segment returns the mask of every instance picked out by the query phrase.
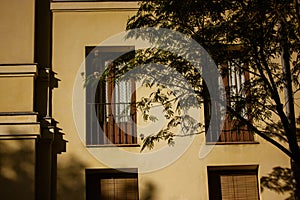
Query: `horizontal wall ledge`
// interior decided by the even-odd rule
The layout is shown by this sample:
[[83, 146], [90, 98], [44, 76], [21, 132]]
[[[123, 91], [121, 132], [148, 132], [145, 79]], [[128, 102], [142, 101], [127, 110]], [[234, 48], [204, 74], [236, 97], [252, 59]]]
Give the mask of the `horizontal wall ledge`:
[[131, 11], [138, 10], [139, 6], [137, 1], [135, 2], [52, 2], [51, 5], [51, 9], [53, 12], [60, 11], [105, 11], [120, 10], [124, 10]]
[[238, 142], [206, 142], [206, 145], [236, 145], [251, 144], [259, 144], [259, 142], [257, 141], [242, 141]]
[[39, 113], [35, 112], [0, 112], [0, 116], [12, 116], [27, 115], [36, 115]]
[[87, 148], [102, 148], [117, 147], [140, 147], [140, 145], [138, 144], [101, 144], [97, 145], [86, 145]]
[[40, 135], [40, 124], [38, 123], [1, 123], [0, 126], [0, 137], [6, 136], [4, 137], [11, 136], [21, 136], [32, 135]]
[[0, 140], [23, 140], [34, 139], [38, 139], [39, 137], [39, 135], [25, 135], [21, 136], [23, 135], [19, 135], [17, 136], [0, 136]]
[[22, 74], [36, 74], [37, 72], [37, 65], [35, 64], [0, 64], [0, 75], [6, 75], [13, 74], [11, 75]]

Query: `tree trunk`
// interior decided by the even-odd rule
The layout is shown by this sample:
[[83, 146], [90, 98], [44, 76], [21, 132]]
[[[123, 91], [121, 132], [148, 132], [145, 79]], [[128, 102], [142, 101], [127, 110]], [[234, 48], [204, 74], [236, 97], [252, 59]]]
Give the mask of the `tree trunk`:
[[[296, 158], [300, 158], [300, 153], [296, 135], [296, 122], [295, 118], [294, 99], [293, 95], [291, 75], [290, 66], [290, 55], [288, 47], [288, 39], [286, 36], [286, 28], [284, 22], [281, 23], [281, 27], [282, 33], [281, 33], [282, 63], [283, 71], [285, 82], [285, 88], [284, 88], [286, 107], [286, 114], [288, 118], [289, 128], [289, 132], [286, 132], [286, 136], [287, 136], [290, 149], [291, 152], [295, 159]], [[292, 174], [294, 178], [294, 199], [296, 200], [300, 200], [300, 166], [299, 162], [295, 162], [295, 160], [291, 159], [291, 164]]]

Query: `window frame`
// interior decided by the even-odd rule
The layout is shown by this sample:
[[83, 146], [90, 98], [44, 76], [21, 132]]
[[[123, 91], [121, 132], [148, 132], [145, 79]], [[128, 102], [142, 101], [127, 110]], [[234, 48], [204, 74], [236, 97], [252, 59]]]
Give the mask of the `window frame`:
[[[211, 101], [209, 97], [209, 93], [207, 87], [204, 82], [204, 114], [206, 134], [206, 143], [209, 144], [211, 143], [216, 144], [245, 144], [249, 143], [251, 144], [256, 143], [253, 133], [247, 125], [242, 123], [237, 119], [232, 118], [231, 114], [227, 110], [224, 117], [223, 126], [221, 132], [219, 136], [215, 133], [214, 129], [221, 129], [221, 123], [219, 127], [213, 127], [208, 130], [208, 125], [210, 124], [211, 106]], [[219, 65], [220, 72], [223, 80], [218, 80], [224, 84], [226, 96], [226, 105], [229, 105], [234, 102], [234, 97], [231, 96], [231, 89], [229, 75], [230, 77], [230, 72], [229, 63], [233, 61], [239, 59], [232, 59]], [[250, 109], [250, 104], [246, 102], [250, 94], [248, 90], [244, 93], [245, 103], [245, 107], [241, 109], [243, 109], [247, 118], [251, 121], [251, 117], [247, 114]], [[250, 75], [248, 71], [248, 66], [245, 64], [243, 64], [242, 75], [240, 75], [244, 77], [244, 83], [250, 80]], [[220, 107], [217, 104], [216, 102], [216, 107]], [[207, 131], [210, 130], [210, 132]]]
[[106, 179], [110, 179], [114, 180], [119, 179], [128, 179], [136, 181], [134, 185], [136, 195], [135, 199], [138, 200], [139, 198], [138, 176], [138, 169], [136, 168], [127, 168], [109, 169], [105, 168], [107, 169], [85, 169], [86, 194], [86, 200], [88, 200], [103, 199], [100, 197], [104, 194], [101, 194], [101, 180]]
[[[244, 166], [208, 166], [207, 169], [208, 184], [209, 194], [209, 200], [222, 200], [222, 189], [225, 189], [229, 187], [227, 184], [225, 188], [222, 188], [221, 180], [221, 176], [255, 176], [256, 184], [251, 186], [255, 189], [255, 193], [257, 193], [257, 200], [261, 199], [260, 198], [259, 190], [258, 171], [258, 165], [246, 165]], [[236, 187], [234, 188], [230, 188], [233, 189], [237, 189]], [[252, 195], [256, 197], [256, 194]]]
[[[114, 118], [114, 107], [118, 104], [114, 102], [115, 97], [114, 88], [116, 84], [113, 80], [114, 78], [114, 74], [108, 76], [107, 81], [102, 81], [100, 80], [97, 86], [86, 86], [86, 123], [86, 143], [87, 147], [102, 146], [139, 146], [137, 140], [137, 134], [136, 121], [137, 121], [135, 101], [136, 101], [135, 83], [132, 79], [131, 83], [131, 102], [127, 102], [130, 107], [130, 121], [122, 122], [117, 122]], [[113, 59], [111, 60], [115, 60], [119, 57], [118, 54], [122, 55], [127, 53], [134, 52], [134, 46], [88, 46], [85, 48], [86, 54], [86, 64], [85, 68], [87, 76], [99, 70], [99, 76], [106, 70], [104, 64], [107, 58], [103, 59], [101, 54], [110, 56], [111, 52]], [[99, 66], [93, 66], [95, 60], [100, 63]], [[97, 49], [97, 56], [93, 55]], [[93, 105], [98, 106], [93, 108]], [[95, 124], [99, 122], [99, 125]], [[113, 70], [108, 70], [113, 72]]]

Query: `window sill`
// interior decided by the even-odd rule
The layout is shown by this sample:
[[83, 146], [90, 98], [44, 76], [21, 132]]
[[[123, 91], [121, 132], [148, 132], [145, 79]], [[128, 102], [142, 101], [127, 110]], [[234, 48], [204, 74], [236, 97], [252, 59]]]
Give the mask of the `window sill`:
[[259, 142], [255, 141], [243, 141], [239, 142], [206, 142], [206, 145], [236, 145], [251, 144], [259, 144]]
[[99, 148], [114, 147], [140, 147], [140, 145], [138, 144], [99, 144], [95, 145], [86, 145], [87, 148]]

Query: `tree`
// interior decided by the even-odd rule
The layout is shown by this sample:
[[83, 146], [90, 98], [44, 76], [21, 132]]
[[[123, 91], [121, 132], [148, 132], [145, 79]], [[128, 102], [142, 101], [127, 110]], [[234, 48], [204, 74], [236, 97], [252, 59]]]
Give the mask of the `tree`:
[[[171, 0], [167, 1], [161, 0], [148, 0], [141, 2], [138, 12], [128, 20], [127, 29], [154, 27], [159, 28], [165, 28], [180, 32], [192, 38], [205, 48], [219, 66], [230, 60], [238, 60], [235, 65], [250, 74], [250, 78], [243, 85], [243, 93], [248, 95], [235, 94], [234, 98], [238, 100], [235, 104], [226, 104], [227, 111], [241, 124], [245, 124], [253, 132], [277, 147], [292, 159], [292, 173], [295, 181], [294, 190], [294, 199], [300, 199], [300, 153], [297, 141], [297, 134], [299, 130], [296, 125], [296, 119], [294, 105], [294, 95], [300, 91], [299, 77], [300, 69], [300, 27], [298, 2], [290, 0], [261, 0], [235, 0], [231, 1], [225, 0], [208, 1], [204, 0]], [[167, 65], [177, 71], [192, 87], [182, 87], [181, 90], [193, 90], [197, 98], [193, 98], [189, 95], [170, 93], [165, 87], [174, 84], [173, 79], [164, 79], [162, 74], [158, 77], [152, 77], [154, 71], [149, 67], [143, 72], [148, 76], [142, 76], [144, 85], [157, 90], [137, 103], [137, 107], [142, 111], [144, 119], [156, 120], [149, 114], [150, 106], [158, 102], [164, 106], [165, 117], [169, 120], [168, 126], [159, 132], [144, 138], [144, 147], [153, 147], [155, 141], [166, 140], [169, 144], [173, 144], [173, 138], [178, 136], [172, 132], [172, 128], [187, 122], [186, 134], [195, 134], [202, 133], [206, 125], [195, 121], [187, 115], [180, 115], [182, 110], [205, 102], [206, 90], [205, 84], [200, 81], [202, 75], [196, 71], [192, 64], [181, 57], [168, 52], [153, 48], [137, 51], [135, 58], [128, 67], [117, 72], [120, 76], [138, 64], [145, 63], [159, 63]], [[151, 32], [141, 35], [133, 31], [127, 37], [151, 37]], [[154, 81], [158, 79], [162, 80], [161, 84]], [[246, 104], [251, 104], [250, 109]], [[247, 107], [247, 112], [242, 110]]]

